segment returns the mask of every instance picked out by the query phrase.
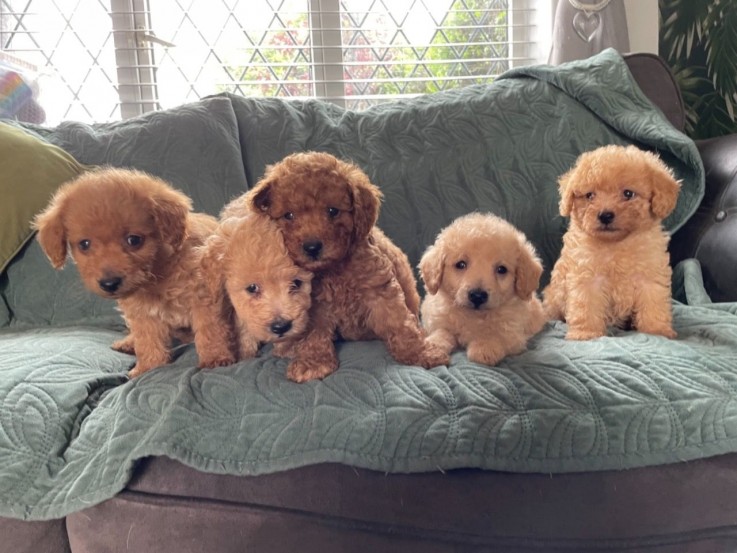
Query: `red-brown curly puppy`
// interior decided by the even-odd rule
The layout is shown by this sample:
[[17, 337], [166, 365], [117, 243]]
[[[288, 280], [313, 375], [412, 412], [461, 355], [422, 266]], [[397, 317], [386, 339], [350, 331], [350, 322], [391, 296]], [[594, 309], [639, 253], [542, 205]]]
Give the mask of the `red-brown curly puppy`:
[[[300, 336], [305, 332], [309, 319], [312, 273], [296, 265], [288, 255], [281, 232], [275, 222], [268, 218], [249, 213], [246, 217], [231, 217], [223, 220], [213, 235], [207, 239], [203, 248], [203, 274], [213, 297], [221, 297], [234, 310], [240, 345], [240, 359], [255, 357], [261, 343], [281, 344]], [[279, 353], [281, 348], [275, 345], [275, 353]]]
[[434, 244], [427, 249], [422, 258], [419, 267], [427, 292], [421, 308], [423, 324], [429, 333], [429, 340], [448, 353], [458, 348], [466, 348], [469, 360], [493, 366], [506, 356], [523, 352], [529, 338], [541, 330], [546, 319], [540, 300], [535, 295], [543, 269], [534, 249], [522, 233], [505, 220], [490, 214], [473, 213], [457, 219], [440, 232]]
[[655, 154], [642, 151], [635, 147], [610, 145], [582, 154], [573, 168], [560, 178], [560, 214], [570, 217], [569, 229], [564, 236], [562, 252], [554, 267], [549, 285], [544, 291], [544, 305], [550, 317], [566, 321], [568, 325], [567, 339], [584, 340], [604, 336], [608, 324], [624, 327], [630, 325], [642, 332], [673, 338], [671, 299], [671, 271], [667, 249], [669, 237], [662, 227], [662, 221], [675, 207], [680, 188], [671, 171]]
[[338, 361], [333, 341], [338, 337], [348, 340], [382, 339], [395, 360], [405, 364], [431, 367], [448, 363], [448, 355], [427, 342], [418, 321], [419, 296], [407, 257], [376, 227], [381, 197], [380, 191], [357, 166], [340, 160], [327, 153], [308, 152], [290, 155], [280, 162], [267, 168], [266, 174], [254, 189], [224, 209], [226, 215], [247, 209], [276, 221], [283, 233], [288, 253], [298, 265], [316, 274], [313, 280], [313, 302], [308, 333], [294, 344], [288, 375], [292, 380], [303, 381], [325, 377], [338, 368]]
[[139, 171], [106, 168], [84, 174], [59, 189], [46, 209], [35, 220], [38, 241], [56, 269], [61, 269], [70, 253], [87, 288], [100, 296], [116, 300], [130, 332], [126, 338], [113, 344], [114, 349], [136, 355], [137, 361], [128, 376], [134, 377], [170, 361], [171, 339], [191, 336], [192, 332], [202, 368], [234, 363], [230, 334], [224, 322], [222, 305], [212, 302], [199, 276], [200, 257], [196, 249], [217, 226], [217, 219], [206, 215], [191, 213], [191, 199], [159, 179]]

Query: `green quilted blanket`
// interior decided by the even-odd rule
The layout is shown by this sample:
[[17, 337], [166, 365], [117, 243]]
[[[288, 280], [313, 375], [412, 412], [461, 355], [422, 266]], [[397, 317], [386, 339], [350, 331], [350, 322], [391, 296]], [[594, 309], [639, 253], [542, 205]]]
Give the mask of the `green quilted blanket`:
[[125, 486], [138, 458], [163, 454], [202, 470], [233, 474], [260, 474], [321, 462], [339, 462], [389, 472], [435, 471], [466, 467], [522, 472], [557, 472], [616, 469], [682, 461], [737, 450], [737, 304], [674, 305], [677, 341], [624, 331], [589, 342], [565, 342], [563, 324], [553, 323], [531, 341], [529, 351], [490, 368], [470, 363], [463, 353], [454, 353], [451, 366], [428, 370], [396, 365], [379, 342], [342, 343], [339, 350], [341, 368], [325, 381], [298, 385], [285, 379], [286, 362], [265, 353], [258, 359], [211, 371], [196, 371], [193, 349], [185, 348], [174, 363], [129, 382], [123, 376], [132, 359], [108, 348], [117, 333], [97, 328], [52, 327], [0, 332], [0, 406], [0, 515], [31, 519], [55, 518], [110, 498]]
[[[339, 344], [340, 370], [323, 381], [297, 385], [285, 379], [286, 364], [265, 350], [259, 358], [210, 371], [197, 371], [193, 347], [181, 347], [175, 362], [129, 382], [124, 376], [133, 358], [110, 350], [109, 344], [120, 335], [120, 320], [111, 305], [84, 291], [72, 266], [56, 274], [33, 242], [0, 278], [0, 482], [0, 515], [28, 519], [56, 518], [112, 497], [125, 486], [139, 458], [164, 454], [201, 470], [235, 474], [260, 474], [321, 462], [340, 462], [387, 472], [433, 471], [467, 467], [523, 472], [560, 472], [630, 468], [737, 451], [737, 304], [710, 304], [701, 284], [698, 264], [688, 261], [677, 269], [674, 280], [676, 341], [620, 330], [593, 342], [567, 343], [562, 323], [551, 323], [530, 342], [529, 350], [490, 368], [470, 363], [463, 352], [454, 354], [451, 365], [430, 370], [397, 365], [378, 341]], [[565, 222], [557, 214], [556, 176], [568, 169], [579, 152], [599, 144], [632, 142], [659, 151], [684, 180], [683, 193], [668, 228], [677, 229], [695, 209], [703, 194], [703, 170], [693, 143], [669, 126], [633, 83], [620, 57], [607, 52], [590, 60], [558, 68], [529, 68], [512, 71], [493, 85], [396, 102], [361, 112], [347, 112], [323, 103], [237, 98], [226, 95], [126, 122], [93, 127], [71, 123], [37, 133], [70, 151], [82, 163], [134, 166], [166, 176], [194, 198], [197, 208], [212, 212], [259, 177], [265, 165], [296, 149], [324, 149], [350, 158], [363, 166], [385, 193], [381, 224], [415, 263], [438, 229], [458, 215], [475, 209], [494, 210], [524, 229], [543, 253], [548, 269], [557, 255]]]

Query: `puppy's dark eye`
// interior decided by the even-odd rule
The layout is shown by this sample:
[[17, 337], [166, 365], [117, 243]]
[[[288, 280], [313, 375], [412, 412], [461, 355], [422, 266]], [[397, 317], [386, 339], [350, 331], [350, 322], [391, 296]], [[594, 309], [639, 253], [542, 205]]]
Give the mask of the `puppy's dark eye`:
[[585, 194], [585, 198], [588, 200], [592, 200], [595, 196], [595, 193], [593, 192], [589, 192]]
[[283, 215], [284, 219], [285, 219], [290, 221], [294, 219], [294, 214], [291, 212], [287, 212]]
[[245, 288], [248, 293], [254, 295], [258, 293], [259, 291], [259, 286], [256, 284], [250, 284]]
[[290, 291], [294, 292], [298, 291], [301, 287], [303, 283], [301, 279], [296, 279], [294, 280], [293, 280], [290, 286]]
[[333, 207], [329, 207], [328, 206], [327, 211], [329, 218], [334, 218], [338, 216], [340, 212], [338, 208]]
[[142, 237], [138, 235], [130, 235], [126, 237], [126, 243], [130, 246], [135, 248], [140, 247], [143, 243], [143, 237]]
[[80, 251], [88, 251], [91, 245], [91, 244], [90, 240], [86, 239], [82, 240], [78, 242], [78, 247]]
[[509, 273], [507, 267], [503, 265], [499, 265], [496, 269], [496, 273], [502, 275]]
[[461, 260], [456, 263], [455, 266], [457, 269], [462, 270], [466, 268], [467, 267], [467, 263], [465, 261]]
[[623, 192], [623, 196], [625, 199], [626, 200], [630, 200], [636, 196], [634, 195], [636, 195], [634, 191], [627, 189], [626, 188]]

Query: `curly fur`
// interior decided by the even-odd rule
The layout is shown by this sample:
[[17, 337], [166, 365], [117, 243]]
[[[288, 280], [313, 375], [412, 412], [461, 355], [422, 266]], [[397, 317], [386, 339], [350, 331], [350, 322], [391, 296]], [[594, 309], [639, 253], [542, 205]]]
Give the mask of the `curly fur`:
[[276, 224], [270, 219], [250, 214], [245, 216], [225, 218], [203, 247], [203, 275], [212, 295], [221, 299], [234, 311], [239, 339], [239, 359], [254, 357], [262, 343], [283, 343], [301, 336], [307, 328], [311, 303], [311, 289], [312, 273], [296, 265], [288, 255], [281, 232]]
[[381, 192], [357, 166], [340, 160], [327, 153], [308, 152], [290, 155], [268, 168], [262, 180], [247, 194], [235, 200], [223, 210], [223, 217], [250, 211], [276, 221], [284, 236], [287, 251], [296, 264], [315, 274], [309, 329], [305, 336], [293, 344], [290, 353], [294, 356], [288, 368], [288, 377], [296, 381], [324, 378], [338, 368], [334, 340], [338, 337], [348, 340], [382, 339], [396, 360], [405, 364], [430, 367], [448, 363], [448, 355], [427, 342], [418, 321], [420, 299], [407, 257], [375, 225], [379, 213]]
[[662, 221], [675, 207], [680, 188], [671, 171], [656, 155], [636, 148], [610, 145], [582, 154], [573, 168], [559, 179], [561, 216], [570, 216], [570, 226], [564, 237], [561, 255], [554, 267], [549, 285], [544, 291], [544, 305], [551, 318], [568, 322], [567, 339], [584, 340], [603, 336], [609, 324], [624, 327], [629, 325], [642, 332], [673, 338], [671, 302], [671, 271], [667, 250], [669, 237], [662, 227]]
[[524, 351], [529, 338], [541, 330], [546, 319], [540, 300], [535, 295], [543, 268], [534, 249], [522, 233], [505, 220], [490, 214], [473, 213], [457, 219], [441, 231], [434, 244], [428, 248], [421, 259], [419, 267], [427, 292], [421, 308], [422, 321], [429, 334], [429, 340], [448, 353], [459, 348], [466, 349], [469, 360], [494, 366], [504, 357]]
[[212, 367], [235, 362], [228, 329], [223, 323], [222, 305], [213, 302], [200, 283], [200, 256], [196, 248], [217, 227], [217, 219], [207, 215], [191, 213], [191, 199], [161, 180], [139, 171], [105, 168], [84, 174], [59, 189], [44, 212], [36, 217], [37, 240], [55, 268], [61, 270], [70, 254], [77, 266], [84, 284], [89, 290], [103, 297], [116, 300], [130, 332], [126, 338], [113, 344], [114, 349], [136, 355], [136, 364], [128, 374], [131, 378], [170, 361], [170, 348], [173, 338], [194, 340], [200, 359], [200, 367]]

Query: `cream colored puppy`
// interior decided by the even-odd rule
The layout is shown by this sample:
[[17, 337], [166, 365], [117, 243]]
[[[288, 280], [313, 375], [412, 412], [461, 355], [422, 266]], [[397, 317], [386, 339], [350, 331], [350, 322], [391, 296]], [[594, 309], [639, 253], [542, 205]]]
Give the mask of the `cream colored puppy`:
[[668, 252], [669, 236], [662, 227], [662, 222], [675, 208], [680, 187], [669, 168], [653, 153], [642, 151], [634, 146], [609, 145], [581, 154], [573, 168], [559, 179], [561, 215], [570, 217], [569, 228], [564, 236], [562, 252], [552, 271], [551, 282], [544, 291], [544, 305], [550, 318], [564, 320], [568, 323], [567, 340], [587, 340], [605, 335], [608, 326], [632, 327], [642, 332], [673, 338], [677, 336], [672, 327], [671, 292], [671, 271]]
[[434, 244], [427, 249], [421, 260], [419, 267], [427, 292], [421, 307], [422, 321], [429, 334], [428, 340], [447, 352], [462, 348], [466, 349], [469, 360], [494, 366], [504, 357], [524, 351], [529, 338], [541, 330], [546, 320], [541, 303], [535, 294], [542, 272], [542, 266], [533, 247], [521, 232], [505, 220], [490, 214], [473, 213], [459, 218], [440, 232]]

